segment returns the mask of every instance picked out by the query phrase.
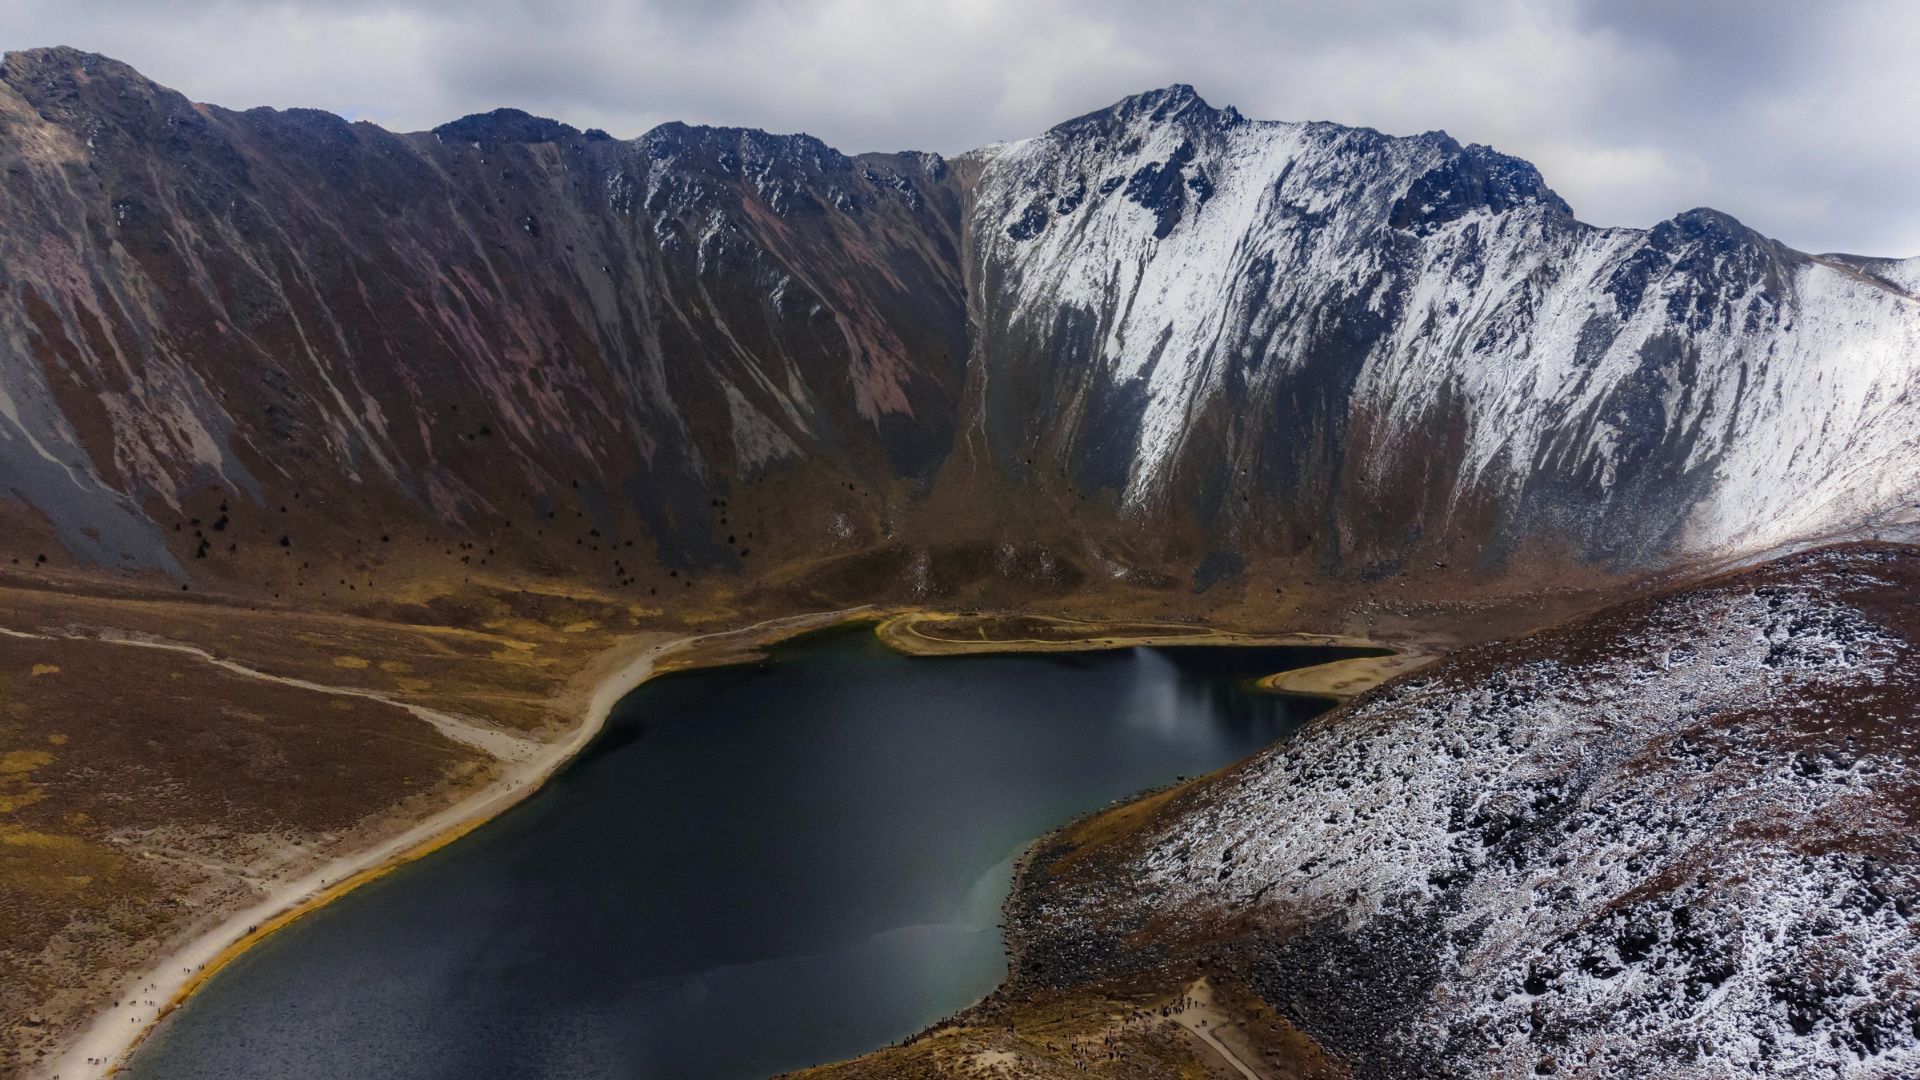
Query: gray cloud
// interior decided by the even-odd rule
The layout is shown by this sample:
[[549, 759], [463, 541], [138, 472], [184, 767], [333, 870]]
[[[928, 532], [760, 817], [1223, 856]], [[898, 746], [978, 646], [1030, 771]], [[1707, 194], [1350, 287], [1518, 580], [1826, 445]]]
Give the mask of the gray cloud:
[[1920, 6], [1901, 0], [1460, 0], [1385, 0], [1168, 3], [1163, 0], [820, 0], [122, 0], [68, 0], [57, 4], [0, 4], [0, 39], [10, 47], [64, 43], [111, 54], [197, 99], [228, 105], [318, 106], [401, 129], [421, 129], [465, 113], [505, 104], [630, 136], [668, 119], [809, 131], [846, 150], [918, 148], [950, 152], [1027, 135], [1133, 92], [1181, 80], [1255, 118], [1330, 119], [1401, 134], [1437, 128], [1532, 159], [1585, 219], [1602, 224], [1647, 225], [1693, 205], [1715, 205], [1803, 249], [1920, 255], [1920, 204], [1910, 192], [1920, 168], [1920, 81], [1909, 74], [1920, 45]]

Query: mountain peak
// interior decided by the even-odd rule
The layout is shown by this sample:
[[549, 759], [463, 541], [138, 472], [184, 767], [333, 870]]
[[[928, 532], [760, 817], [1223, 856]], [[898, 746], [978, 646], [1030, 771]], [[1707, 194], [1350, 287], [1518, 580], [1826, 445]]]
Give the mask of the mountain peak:
[[1194, 111], [1215, 112], [1190, 84], [1175, 83], [1166, 87], [1131, 95], [1120, 100], [1107, 111], [1124, 116], [1147, 116], [1155, 121], [1170, 119]]
[[1391, 218], [1392, 226], [1426, 234], [1477, 210], [1501, 213], [1528, 205], [1540, 205], [1556, 216], [1571, 219], [1572, 211], [1566, 202], [1548, 186], [1536, 167], [1526, 160], [1501, 153], [1481, 143], [1462, 146], [1443, 134], [1438, 144], [1450, 154], [1444, 163], [1416, 178], [1394, 207]]
[[1168, 86], [1128, 96], [1105, 108], [1098, 109], [1055, 126], [1052, 131], [1063, 134], [1138, 123], [1157, 124], [1172, 122], [1233, 125], [1241, 122], [1241, 115], [1234, 108], [1215, 109], [1189, 84], [1175, 83]]
[[157, 122], [168, 123], [176, 133], [199, 127], [203, 121], [191, 101], [176, 91], [157, 84], [130, 65], [110, 57], [65, 46], [53, 46], [7, 52], [0, 60], [0, 82], [4, 82], [46, 119], [80, 128], [109, 118], [118, 123], [143, 129]]
[[66, 46], [54, 46], [7, 51], [0, 59], [0, 79], [22, 88], [30, 84], [44, 91], [67, 92], [101, 80], [134, 83], [157, 89], [149, 80], [130, 65], [107, 56]]
[[1190, 83], [1173, 83], [1165, 87], [1136, 94], [1124, 99], [1122, 103], [1133, 102], [1157, 105], [1161, 104], [1182, 105], [1189, 103], [1207, 104]]
[[0, 60], [0, 67], [9, 72], [30, 72], [51, 69], [79, 69], [90, 72], [96, 69], [114, 69], [133, 74], [133, 69], [124, 63], [102, 54], [85, 51], [68, 46], [49, 46], [7, 51]]
[[[488, 112], [471, 114], [435, 127], [432, 133], [442, 138], [476, 142], [506, 142], [533, 143], [566, 141], [583, 135], [578, 129], [557, 120], [535, 116], [519, 109], [499, 108]], [[589, 132], [588, 137], [605, 137], [604, 133]]]

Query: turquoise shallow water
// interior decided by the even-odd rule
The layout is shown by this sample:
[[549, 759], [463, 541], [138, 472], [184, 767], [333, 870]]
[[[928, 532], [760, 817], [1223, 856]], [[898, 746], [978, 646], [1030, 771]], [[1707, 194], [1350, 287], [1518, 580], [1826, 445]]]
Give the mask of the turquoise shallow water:
[[456, 843], [342, 899], [248, 952], [160, 1027], [132, 1063], [134, 1078], [749, 1078], [854, 1055], [899, 1039], [985, 995], [1005, 973], [998, 919], [1015, 857], [1029, 840], [1073, 816], [1135, 791], [1231, 763], [1297, 727], [1322, 706], [1243, 691], [1246, 678], [1351, 654], [1337, 650], [1185, 648], [1086, 654], [915, 659], [892, 655], [864, 631], [835, 631], [783, 645], [769, 664], [674, 675], [643, 685], [618, 706], [601, 739], [539, 795]]

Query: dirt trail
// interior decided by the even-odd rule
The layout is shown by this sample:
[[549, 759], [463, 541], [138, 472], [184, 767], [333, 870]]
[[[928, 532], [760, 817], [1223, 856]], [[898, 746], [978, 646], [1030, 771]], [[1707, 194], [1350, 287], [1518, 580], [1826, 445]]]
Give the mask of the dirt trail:
[[1207, 979], [1202, 978], [1189, 986], [1185, 993], [1185, 1007], [1176, 1010], [1173, 1016], [1175, 1022], [1193, 1034], [1210, 1048], [1226, 1063], [1248, 1080], [1265, 1080], [1261, 1073], [1257, 1072], [1233, 1050], [1217, 1037], [1216, 1031], [1224, 1025], [1231, 1023], [1231, 1017], [1216, 1005], [1212, 988]]
[[[753, 640], [763, 630], [776, 637], [829, 625], [863, 608], [764, 620], [738, 629], [658, 642], [633, 653], [634, 646], [614, 646], [591, 669], [605, 667], [608, 672], [595, 684], [581, 723], [561, 742], [537, 743], [393, 700], [377, 692], [329, 686], [269, 674], [216, 658], [198, 647], [121, 637], [94, 639], [189, 653], [236, 673], [322, 692], [372, 698], [436, 717], [477, 737], [480, 731], [514, 742], [497, 781], [371, 848], [337, 857], [297, 880], [282, 884], [263, 900], [200, 930], [153, 966], [126, 980], [114, 994], [114, 1007], [103, 1009], [61, 1056], [44, 1060], [32, 1075], [57, 1080], [110, 1076], [141, 1042], [154, 1025], [227, 962], [274, 931], [358, 886], [463, 835], [528, 796], [590, 743], [601, 730], [614, 704], [660, 669], [659, 660], [669, 654], [735, 638]], [[0, 628], [0, 636], [44, 639], [50, 636]]]
[[407, 702], [381, 691], [320, 683], [295, 677], [275, 675], [215, 655], [198, 646], [156, 638], [113, 633], [94, 635], [33, 633], [0, 627], [0, 635], [33, 640], [82, 640], [187, 654], [221, 669], [241, 676], [323, 694], [368, 699], [401, 708], [434, 727], [450, 740], [478, 750], [504, 762], [519, 763], [535, 760], [549, 744], [507, 732], [474, 720]]

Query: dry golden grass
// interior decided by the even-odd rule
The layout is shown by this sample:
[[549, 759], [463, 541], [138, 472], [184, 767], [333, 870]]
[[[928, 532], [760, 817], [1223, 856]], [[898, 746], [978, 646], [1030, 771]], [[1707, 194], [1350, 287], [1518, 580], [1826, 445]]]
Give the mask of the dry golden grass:
[[1254, 684], [1257, 688], [1271, 692], [1344, 701], [1400, 675], [1419, 669], [1437, 659], [1435, 655], [1414, 651], [1406, 651], [1384, 656], [1356, 657], [1281, 672], [1264, 678]]
[[[64, 593], [0, 586], [0, 1076], [17, 1074], [72, 1037], [130, 972], [149, 968], [182, 943], [333, 859], [363, 852], [516, 772], [489, 752], [451, 739], [409, 706], [453, 714], [461, 738], [469, 725], [493, 731], [480, 744], [563, 743], [562, 732], [576, 729], [599, 683], [628, 667], [644, 650], [687, 635], [653, 611], [555, 592], [505, 598], [489, 593], [436, 599], [437, 624], [130, 593]], [[803, 626], [776, 622], [702, 640], [664, 653], [658, 671], [751, 659], [766, 644]], [[702, 610], [699, 615], [739, 623], [739, 615]], [[404, 606], [384, 613], [426, 616]]]
[[554, 712], [553, 692], [573, 678], [588, 659], [618, 638], [658, 626], [654, 610], [586, 596], [531, 593], [508, 596], [484, 592], [438, 597], [427, 603], [399, 602], [370, 605], [366, 615], [294, 611], [276, 606], [216, 604], [151, 596], [100, 596], [0, 586], [0, 627], [20, 631], [80, 636], [122, 635], [189, 644], [265, 673], [388, 694], [403, 701], [521, 731], [548, 732], [569, 726], [574, 718]]
[[919, 656], [943, 656], [1009, 652], [1082, 651], [1162, 645], [1228, 645], [1251, 646], [1302, 645], [1367, 647], [1370, 643], [1364, 639], [1335, 635], [1292, 633], [1241, 633], [1197, 624], [1087, 619], [1021, 614], [909, 611], [888, 616], [876, 630], [883, 642], [900, 653]]
[[99, 997], [126, 969], [157, 959], [166, 941], [206, 911], [252, 896], [270, 880], [320, 858], [487, 780], [492, 765], [482, 754], [450, 741], [403, 709], [374, 700], [325, 694], [227, 672], [191, 655], [97, 640], [0, 637], [0, 1019], [14, 1034], [0, 1043], [0, 1072], [17, 1073], [100, 1004]]

